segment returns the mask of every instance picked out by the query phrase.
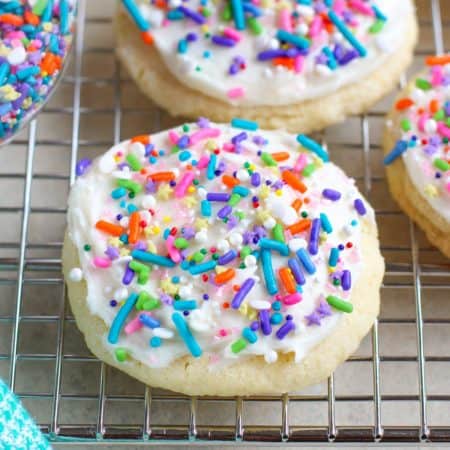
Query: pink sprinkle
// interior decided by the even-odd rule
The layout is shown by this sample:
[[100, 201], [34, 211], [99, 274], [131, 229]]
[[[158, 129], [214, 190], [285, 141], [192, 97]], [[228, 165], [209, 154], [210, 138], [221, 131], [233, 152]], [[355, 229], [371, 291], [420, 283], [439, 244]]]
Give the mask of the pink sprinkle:
[[[209, 155], [205, 154], [199, 160], [196, 167], [201, 170], [207, 167], [210, 159]], [[194, 136], [193, 134], [191, 137], [191, 143]]]
[[425, 125], [426, 121], [430, 118], [430, 115], [426, 113], [424, 113], [419, 117], [418, 124], [419, 130], [423, 132], [425, 131]]
[[173, 235], [169, 235], [166, 240], [166, 244], [168, 252], [170, 257], [175, 263], [179, 263], [181, 260], [181, 256], [179, 251], [174, 246], [174, 242], [175, 238]]
[[139, 316], [137, 316], [129, 322], [124, 328], [124, 330], [126, 334], [130, 334], [134, 333], [142, 328], [143, 326], [142, 322], [139, 320]]
[[280, 11], [279, 22], [279, 24], [280, 28], [285, 30], [289, 32], [292, 32], [292, 26], [289, 9], [285, 8]]
[[174, 130], [170, 130], [168, 133], [169, 139], [172, 144], [176, 145], [179, 140], [179, 136]]
[[341, 15], [344, 11], [346, 7], [346, 3], [345, 0], [335, 0], [333, 6], [333, 10], [339, 15]]
[[227, 96], [230, 98], [237, 98], [245, 96], [245, 93], [244, 88], [240, 87], [235, 87], [237, 88], [233, 88], [227, 91]]
[[294, 70], [296, 73], [300, 73], [303, 69], [304, 63], [304, 57], [300, 55], [299, 55], [294, 58]]
[[235, 151], [235, 147], [231, 142], [227, 142], [225, 143], [224, 143], [222, 148], [223, 148], [224, 151], [233, 152]]
[[111, 266], [111, 260], [109, 259], [97, 256], [93, 258], [93, 264], [98, 268], [107, 268]]
[[313, 38], [315, 37], [322, 31], [323, 27], [323, 22], [321, 17], [317, 15], [316, 15], [310, 25], [309, 32], [310, 36]]
[[299, 293], [295, 293], [285, 296], [283, 299], [283, 303], [286, 305], [293, 305], [298, 303], [302, 301], [302, 297]]
[[175, 197], [178, 198], [184, 197], [185, 194], [188, 187], [194, 179], [195, 175], [193, 171], [188, 171], [186, 172], [185, 172], [181, 180], [178, 184], [175, 189]]
[[371, 7], [359, 0], [350, 0], [349, 3], [350, 7], [365, 15], [372, 16], [375, 14], [374, 13]]
[[306, 154], [302, 153], [303, 154], [300, 154], [295, 164], [294, 169], [295, 172], [299, 172], [303, 170], [307, 164], [307, 159]]
[[25, 35], [22, 31], [13, 31], [9, 33], [8, 34], [7, 38], [12, 40], [11, 45], [16, 48], [16, 47], [20, 47], [24, 45], [23, 44], [21, 40], [22, 39], [26, 36]]
[[220, 329], [218, 333], [220, 335], [218, 336], [224, 337], [228, 335], [228, 333], [226, 329]]
[[446, 126], [443, 122], [439, 122], [437, 128], [439, 133], [443, 136], [447, 138], [450, 138], [450, 128]]
[[[207, 128], [203, 128], [193, 133], [190, 137], [190, 141], [191, 145], [193, 145], [204, 139], [218, 137], [221, 133], [220, 129]], [[198, 168], [198, 163], [197, 166]]]
[[233, 39], [234, 41], [238, 42], [240, 41], [242, 37], [240, 33], [233, 29], [229, 27], [227, 27], [223, 30], [223, 34], [227, 37]]
[[448, 183], [447, 181], [446, 188], [447, 191], [450, 195], [450, 180]]
[[432, 69], [432, 76], [431, 83], [434, 87], [439, 86], [442, 84], [443, 78], [443, 74], [442, 67], [440, 66], [434, 66]]

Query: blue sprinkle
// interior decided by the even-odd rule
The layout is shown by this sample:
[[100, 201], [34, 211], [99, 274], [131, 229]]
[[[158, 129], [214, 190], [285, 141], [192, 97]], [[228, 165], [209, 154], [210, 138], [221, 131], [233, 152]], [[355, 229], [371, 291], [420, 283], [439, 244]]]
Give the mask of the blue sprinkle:
[[296, 254], [305, 269], [309, 274], [313, 274], [316, 272], [316, 268], [309, 255], [306, 250], [302, 248], [302, 249], [298, 250]]
[[145, 326], [153, 329], [161, 326], [160, 322], [158, 320], [151, 316], [146, 314], [140, 314], [139, 317], [139, 321]]
[[385, 165], [389, 165], [395, 160], [403, 154], [408, 148], [408, 144], [407, 142], [403, 140], [398, 140], [393, 150], [387, 155], [385, 157], [383, 161]]
[[197, 308], [197, 304], [196, 300], [178, 300], [173, 303], [173, 305], [174, 309], [180, 311], [188, 310], [192, 310]]
[[153, 336], [150, 340], [150, 346], [154, 348], [160, 347], [162, 342], [161, 338], [158, 336]]
[[118, 312], [113, 321], [108, 335], [108, 342], [111, 344], [116, 344], [118, 341], [120, 333], [125, 322], [128, 316], [134, 307], [136, 303], [138, 298], [138, 294], [132, 293]]
[[193, 356], [198, 357], [202, 355], [202, 351], [199, 345], [191, 333], [187, 323], [181, 314], [177, 312], [172, 314], [172, 320], [175, 325], [180, 336]]
[[329, 162], [329, 156], [326, 150], [314, 140], [302, 134], [301, 134], [297, 136], [297, 140], [301, 145], [309, 150], [315, 154], [321, 159], [325, 162]]
[[256, 122], [251, 121], [239, 118], [233, 118], [231, 121], [231, 126], [235, 128], [238, 128], [247, 130], [252, 131], [256, 131], [259, 127], [258, 123]]

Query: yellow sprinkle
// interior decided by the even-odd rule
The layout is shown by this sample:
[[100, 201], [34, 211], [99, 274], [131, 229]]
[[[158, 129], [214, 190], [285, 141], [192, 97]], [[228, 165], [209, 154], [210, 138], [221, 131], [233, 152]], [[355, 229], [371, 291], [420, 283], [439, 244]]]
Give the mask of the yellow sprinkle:
[[189, 194], [190, 193], [191, 194], [195, 192], [196, 190], [197, 189], [193, 186], [189, 186], [187, 190]]
[[170, 221], [172, 220], [171, 216], [164, 216], [163, 218], [163, 222], [166, 223], [172, 222]]
[[153, 234], [159, 234], [161, 230], [159, 226], [153, 226], [152, 230], [153, 232]]
[[168, 183], [161, 183], [156, 194], [157, 198], [161, 200], [170, 200], [168, 199], [172, 196], [173, 190], [169, 185]]
[[207, 149], [211, 151], [215, 149], [217, 146], [216, 141], [214, 140], [208, 140], [206, 144]]
[[201, 31], [204, 33], [208, 33], [209, 31], [209, 26], [206, 24], [205, 24], [201, 26]]
[[227, 270], [227, 268], [226, 267], [217, 265], [215, 268], [216, 273], [218, 274]]
[[328, 271], [330, 274], [335, 272], [336, 270], [336, 268], [330, 267], [328, 267]]
[[165, 292], [170, 295], [174, 295], [178, 293], [178, 286], [171, 282], [170, 278], [166, 278], [162, 280], [161, 279], [160, 285], [161, 289]]
[[14, 89], [11, 85], [6, 85], [1, 87], [0, 88], [0, 100], [6, 102], [13, 101], [19, 98], [21, 94]]
[[256, 212], [257, 218], [261, 223], [265, 222], [267, 220], [271, 217], [271, 215], [268, 210], [261, 208], [259, 208]]
[[123, 256], [128, 256], [130, 254], [130, 250], [126, 248], [121, 248], [119, 251], [120, 256], [125, 257]]
[[157, 253], [157, 249], [153, 241], [149, 240], [147, 242], [147, 249], [148, 251], [153, 253]]
[[47, 32], [51, 32], [53, 28], [53, 26], [51, 22], [45, 22], [41, 24], [43, 29]]
[[437, 197], [439, 195], [439, 191], [438, 190], [434, 185], [430, 184], [428, 184], [424, 189], [425, 194], [433, 198]]
[[267, 198], [269, 196], [270, 192], [270, 188], [268, 186], [264, 185], [260, 188], [259, 195], [259, 197], [263, 199]]
[[197, 218], [195, 221], [194, 226], [197, 232], [204, 228], [208, 228], [208, 221], [205, 219], [201, 218]]
[[192, 208], [196, 206], [198, 202], [196, 198], [192, 196], [185, 196], [183, 200], [183, 204], [188, 208]]
[[282, 190], [278, 190], [275, 192], [277, 196], [282, 196], [283, 192]]

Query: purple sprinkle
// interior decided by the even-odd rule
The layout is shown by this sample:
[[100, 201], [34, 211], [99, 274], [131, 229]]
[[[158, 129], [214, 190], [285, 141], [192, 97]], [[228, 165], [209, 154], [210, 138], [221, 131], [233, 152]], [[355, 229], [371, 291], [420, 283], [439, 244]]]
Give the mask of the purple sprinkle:
[[349, 270], [345, 270], [342, 272], [341, 283], [342, 287], [344, 291], [347, 291], [351, 289], [351, 273]]
[[193, 42], [197, 41], [198, 37], [197, 33], [191, 32], [186, 35], [186, 40], [189, 42]]
[[127, 264], [125, 271], [122, 281], [123, 284], [128, 285], [131, 283], [134, 277], [134, 272]]
[[304, 285], [306, 281], [303, 272], [299, 263], [297, 259], [295, 258], [290, 258], [288, 261], [288, 267], [290, 268], [296, 282], [301, 285]]
[[226, 205], [218, 211], [217, 216], [221, 219], [223, 219], [230, 215], [232, 211], [232, 207], [230, 205]]
[[246, 132], [242, 132], [237, 135], [234, 136], [231, 140], [231, 142], [235, 145], [236, 145], [243, 141], [247, 139], [247, 137], [248, 137]]
[[310, 235], [310, 239], [308, 249], [310, 254], [315, 256], [318, 252], [319, 240], [321, 225], [320, 219], [314, 219], [312, 222]]
[[260, 185], [261, 181], [261, 177], [259, 173], [257, 172], [253, 172], [251, 176], [251, 182], [252, 186], [257, 187]]
[[364, 204], [362, 200], [360, 199], [356, 199], [354, 202], [354, 206], [359, 215], [364, 216], [367, 212]]
[[216, 202], [226, 202], [230, 200], [230, 194], [228, 193], [207, 193], [206, 199], [209, 201]]
[[438, 148], [434, 146], [430, 145], [423, 147], [423, 151], [428, 155], [431, 156], [435, 153], [437, 152]]
[[253, 287], [256, 281], [252, 278], [247, 278], [242, 284], [239, 290], [234, 296], [231, 303], [231, 307], [234, 309], [238, 309], [246, 297]]
[[118, 258], [120, 254], [118, 248], [110, 246], [108, 246], [105, 252], [105, 253], [109, 258], [109, 259], [113, 260]]
[[239, 219], [234, 215], [232, 215], [232, 216], [228, 218], [227, 227], [229, 229], [231, 229], [238, 225]]
[[321, 300], [318, 307], [317, 306], [316, 311], [322, 318], [326, 316], [330, 316], [332, 313], [331, 307], [330, 306], [326, 301], [322, 300]]
[[272, 327], [270, 323], [269, 311], [267, 310], [261, 310], [259, 313], [260, 324], [262, 332], [266, 336], [271, 334], [272, 331]]
[[219, 265], [225, 265], [229, 263], [234, 260], [237, 256], [237, 254], [236, 250], [232, 249], [220, 257], [219, 258], [217, 261]]
[[184, 135], [178, 140], [177, 145], [180, 149], [184, 149], [188, 147], [189, 145], [190, 139], [188, 135]]
[[323, 197], [324, 197], [330, 200], [335, 201], [339, 200], [341, 198], [341, 194], [340, 192], [333, 189], [327, 188], [328, 189], [324, 189], [322, 193]]
[[259, 328], [259, 323], [256, 321], [255, 321], [251, 323], [250, 327], [253, 331], [257, 331]]
[[184, 238], [189, 240], [193, 238], [195, 235], [195, 231], [193, 227], [191, 227], [185, 226], [187, 227], [183, 227], [181, 232]]
[[217, 45], [227, 47], [233, 47], [236, 45], [236, 41], [230, 38], [224, 37], [226, 36], [215, 35], [213, 36], [212, 37], [212, 42]]
[[201, 117], [200, 117], [197, 122], [197, 125], [201, 128], [208, 128], [210, 124], [210, 122], [207, 118]]
[[79, 160], [77, 164], [76, 165], [76, 176], [81, 176], [85, 174], [87, 170], [91, 165], [92, 164], [92, 160], [87, 158], [82, 158], [84, 159]]
[[319, 325], [320, 327], [321, 321], [319, 314], [316, 312], [312, 312], [312, 313], [304, 317], [307, 321], [307, 325], [309, 326], [314, 325]]
[[156, 191], [156, 183], [149, 179], [146, 183], [145, 185], [145, 189], [146, 193], [155, 193]]
[[231, 64], [228, 72], [230, 75], [234, 75], [238, 73], [239, 71], [239, 65], [237, 64]]
[[192, 10], [183, 6], [179, 6], [178, 10], [182, 12], [185, 16], [191, 19], [198, 24], [203, 25], [206, 21], [205, 17], [195, 11]]
[[287, 334], [295, 329], [295, 325], [293, 321], [294, 320], [288, 320], [277, 330], [276, 335], [276, 337], [281, 340], [284, 339]]

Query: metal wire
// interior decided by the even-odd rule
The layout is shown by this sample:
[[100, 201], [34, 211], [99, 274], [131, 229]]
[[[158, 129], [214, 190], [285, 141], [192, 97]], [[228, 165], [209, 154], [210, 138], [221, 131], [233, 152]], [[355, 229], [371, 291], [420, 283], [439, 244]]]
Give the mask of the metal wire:
[[[62, 247], [62, 241], [34, 242], [29, 239], [30, 218], [36, 214], [63, 216], [67, 208], [56, 206], [32, 206], [33, 182], [53, 182], [58, 190], [63, 182], [71, 185], [75, 178], [76, 163], [80, 151], [96, 146], [105, 148], [120, 141], [123, 119], [145, 114], [153, 118], [153, 129], [161, 129], [161, 111], [152, 107], [123, 107], [123, 89], [130, 86], [130, 80], [121, 76], [118, 62], [114, 59], [114, 74], [95, 77], [83, 75], [83, 56], [113, 55], [111, 48], [85, 47], [86, 26], [109, 26], [109, 20], [86, 18], [86, 0], [80, 0], [73, 75], [67, 76], [62, 83], [73, 88], [73, 97], [70, 105], [47, 108], [42, 114], [55, 114], [71, 117], [71, 136], [66, 139], [38, 139], [36, 120], [30, 124], [28, 138], [13, 144], [27, 147], [25, 172], [0, 173], [0, 182], [23, 181], [23, 202], [19, 205], [0, 205], [0, 214], [21, 214], [21, 228], [17, 241], [0, 242], [0, 250], [10, 252], [7, 257], [0, 256], [0, 287], [15, 287], [14, 307], [11, 313], [0, 314], [0, 326], [10, 326], [10, 349], [8, 353], [0, 353], [0, 363], [9, 362], [9, 384], [21, 398], [31, 401], [49, 401], [51, 405], [48, 420], [41, 420], [41, 429], [55, 442], [68, 440], [84, 442], [128, 441], [136, 443], [199, 442], [229, 441], [250, 443], [275, 442], [318, 443], [347, 446], [349, 442], [386, 443], [450, 442], [450, 421], [447, 416], [445, 426], [430, 425], [430, 405], [434, 402], [446, 402], [447, 411], [450, 406], [450, 392], [427, 392], [427, 366], [432, 363], [450, 363], [450, 355], [425, 355], [425, 327], [449, 326], [450, 319], [443, 317], [424, 318], [422, 306], [424, 288], [450, 292], [450, 264], [421, 262], [417, 230], [409, 223], [410, 247], [382, 245], [383, 250], [412, 254], [409, 262], [388, 262], [384, 286], [404, 297], [411, 290], [415, 308], [415, 317], [381, 318], [375, 322], [371, 335], [371, 355], [357, 355], [350, 358], [347, 365], [370, 364], [372, 377], [372, 392], [341, 394], [334, 374], [329, 378], [323, 392], [244, 398], [191, 398], [146, 387], [138, 393], [109, 392], [113, 380], [109, 368], [92, 356], [67, 350], [67, 327], [74, 326], [74, 319], [66, 309], [66, 295], [60, 274], [61, 260], [56, 256]], [[370, 199], [377, 183], [383, 180], [372, 168], [373, 153], [381, 151], [379, 145], [371, 141], [371, 122], [383, 117], [383, 112], [372, 112], [360, 118], [360, 143], [345, 143], [347, 151], [356, 153], [362, 149], [363, 174], [356, 180], [362, 184], [365, 195]], [[417, 389], [412, 392], [383, 392], [381, 363], [417, 363]], [[417, 354], [383, 355], [380, 351], [380, 340], [383, 336], [383, 326], [415, 326]], [[22, 363], [54, 364], [53, 378], [50, 391], [17, 389]], [[55, 350], [22, 351], [20, 343], [26, 325], [55, 326]], [[26, 289], [44, 287], [57, 292], [58, 308], [53, 314], [41, 315], [25, 313]], [[68, 175], [49, 171], [35, 173], [37, 146], [70, 151]], [[68, 390], [62, 388], [64, 375], [70, 374], [70, 363], [99, 369], [95, 392], [81, 392], [72, 387]], [[80, 131], [81, 118], [100, 114], [113, 117], [113, 134], [110, 141], [103, 139], [82, 139]], [[393, 402], [415, 402], [418, 406], [418, 421], [411, 426], [383, 423], [384, 411]], [[113, 107], [87, 107], [82, 104], [82, 88], [90, 86], [112, 86], [114, 94]], [[62, 406], [68, 401], [95, 403], [95, 418], [83, 424], [66, 423]], [[339, 412], [345, 403], [370, 405], [373, 419], [364, 425], [353, 423], [342, 425], [339, 419]], [[143, 413], [135, 420], [115, 426], [107, 419], [111, 403], [130, 404]], [[210, 412], [225, 408], [231, 401], [233, 405], [232, 424], [213, 424], [200, 417], [201, 405], [220, 404], [219, 408], [211, 406]], [[253, 424], [251, 404], [261, 408], [274, 402], [282, 409], [278, 424], [261, 423]], [[444, 51], [443, 32], [439, 0], [430, 0], [432, 24], [435, 49], [438, 54]], [[323, 423], [311, 425], [303, 422], [304, 412], [316, 403], [327, 405]], [[172, 411], [179, 402], [186, 406], [186, 417], [173, 422], [170, 415], [166, 418], [158, 416], [158, 406], [162, 403]], [[401, 218], [401, 212], [384, 209], [376, 211], [380, 216]], [[294, 414], [300, 406], [300, 419]], [[402, 76], [401, 86], [407, 79]]]

